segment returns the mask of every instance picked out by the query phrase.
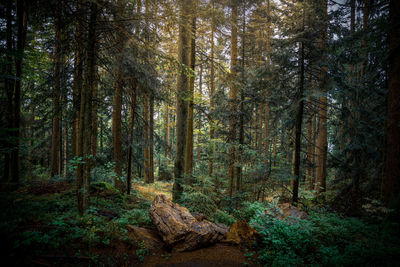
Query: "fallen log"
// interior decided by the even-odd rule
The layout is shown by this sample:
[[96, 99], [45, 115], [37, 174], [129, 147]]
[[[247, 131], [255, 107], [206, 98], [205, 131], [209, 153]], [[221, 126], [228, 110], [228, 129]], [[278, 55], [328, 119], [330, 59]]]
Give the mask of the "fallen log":
[[224, 239], [228, 231], [228, 227], [222, 224], [214, 223], [204, 219], [198, 220], [184, 207], [172, 202], [167, 196], [162, 194], [156, 196], [150, 208], [150, 216], [153, 222], [163, 239], [163, 241], [175, 251], [187, 251], [213, 244]]

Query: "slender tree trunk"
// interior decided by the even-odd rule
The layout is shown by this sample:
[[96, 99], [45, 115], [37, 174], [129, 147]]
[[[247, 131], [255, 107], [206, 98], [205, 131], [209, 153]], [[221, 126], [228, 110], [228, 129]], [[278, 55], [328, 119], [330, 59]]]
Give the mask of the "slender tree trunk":
[[[210, 108], [211, 114], [214, 110], [214, 98], [213, 100], [215, 88], [214, 87], [214, 78], [215, 74], [214, 65], [214, 35], [215, 29], [214, 16], [212, 16], [211, 21], [211, 41], [210, 62]], [[214, 146], [213, 142], [214, 136], [214, 123], [212, 117], [212, 115], [210, 115], [209, 127], [210, 127], [209, 133], [210, 137], [209, 158], [209, 170], [208, 174], [210, 178], [211, 177], [213, 173], [213, 160]], [[212, 9], [214, 9], [214, 0], [211, 0]]]
[[[244, 105], [244, 94], [243, 85], [240, 91], [240, 108], [239, 131], [239, 142], [240, 146], [239, 150], [238, 157], [241, 163], [243, 160], [243, 156], [244, 134], [244, 112], [245, 114]], [[242, 42], [241, 51], [242, 56], [241, 65], [241, 75], [242, 83], [245, 84], [245, 73], [244, 69], [245, 65], [245, 44], [246, 22], [246, 7], [244, 3], [243, 6], [243, 20], [241, 42]], [[238, 166], [236, 169], [237, 175], [236, 186], [236, 190], [239, 191], [241, 190], [242, 176], [242, 166]]]
[[168, 97], [169, 93], [169, 89], [168, 87], [167, 101], [166, 99], [165, 108], [166, 109], [165, 116], [165, 158], [167, 158], [169, 157], [170, 137], [170, 133], [169, 118], [170, 120], [169, 103]]
[[143, 160], [144, 176], [144, 180], [146, 183], [150, 183], [149, 165], [149, 112], [149, 98], [146, 91], [145, 93], [144, 91], [143, 100], [143, 120], [144, 118], [143, 127], [143, 141], [144, 145], [143, 150], [143, 155], [144, 159]]
[[97, 61], [95, 58], [95, 78], [93, 92], [93, 106], [92, 123], [92, 127], [93, 131], [92, 136], [92, 154], [94, 158], [93, 164], [95, 164], [96, 156], [97, 158], [98, 144], [98, 94], [98, 77], [99, 79]]
[[[265, 91], [265, 98], [266, 100], [265, 107], [264, 122], [265, 126], [264, 133], [265, 137], [264, 142], [264, 163], [267, 163], [268, 156], [269, 142], [269, 110], [270, 112], [269, 103], [269, 92], [267, 88]], [[267, 35], [266, 40], [267, 60], [266, 62], [267, 70], [270, 71], [271, 61], [271, 47], [270, 43], [271, 35], [270, 8], [270, 0], [266, 0], [267, 18], [268, 19], [267, 26], [267, 31], [266, 29]], [[270, 82], [270, 77], [268, 73], [266, 80], [267, 78], [267, 82]]]
[[150, 100], [149, 113], [149, 155], [148, 153], [149, 159], [149, 183], [154, 183], [154, 96], [151, 96]]
[[117, 75], [115, 83], [115, 88], [113, 98], [113, 102], [112, 125], [112, 136], [115, 167], [114, 169], [116, 176], [114, 180], [115, 187], [122, 192], [122, 188], [123, 186], [121, 181], [122, 171], [122, 134], [121, 127], [122, 119], [121, 121], [122, 99], [122, 82], [121, 71], [119, 68], [117, 71]]
[[15, 147], [11, 153], [11, 181], [16, 187], [19, 183], [20, 174], [19, 173], [19, 162], [20, 160], [19, 155], [20, 131], [21, 97], [21, 83], [22, 73], [23, 59], [25, 44], [27, 28], [27, 21], [28, 17], [27, 10], [27, 1], [23, 0], [17, 0], [17, 22], [18, 26], [17, 39], [17, 51], [18, 55], [15, 61], [16, 77], [14, 88], [13, 97], [13, 115], [14, 115], [12, 128], [14, 128], [13, 135], [15, 139]]
[[[323, 66], [322, 65], [320, 73], [320, 90], [322, 91], [322, 95], [319, 100], [318, 117], [319, 115], [318, 126], [317, 148], [318, 152], [316, 174], [315, 190], [319, 193], [326, 191], [326, 182], [327, 170], [326, 166], [327, 156], [327, 106], [326, 85], [327, 67]], [[323, 49], [326, 47], [327, 37], [327, 28], [325, 27], [322, 32], [321, 45]], [[322, 8], [324, 17], [327, 18], [327, 0], [324, 0]]]
[[400, 97], [400, 78], [398, 74], [400, 73], [400, 52], [398, 48], [400, 41], [400, 1], [390, 0], [390, 21], [391, 29], [389, 35], [389, 47], [390, 51], [389, 62], [389, 69], [388, 106], [387, 133], [386, 162], [386, 176], [383, 185], [383, 195], [385, 203], [388, 205], [399, 195], [400, 191], [400, 127], [399, 123], [400, 119], [400, 105], [399, 101]]
[[[134, 126], [136, 97], [137, 87], [137, 83], [136, 78], [133, 82], [130, 96], [129, 109], [129, 135], [128, 152], [127, 175], [127, 182], [126, 186], [127, 190], [127, 195], [129, 195], [131, 190], [132, 181], [133, 159], [133, 144]], [[139, 0], [136, 4], [136, 9], [138, 14], [142, 13], [141, 12], [141, 1]], [[137, 25], [135, 31], [136, 35], [139, 36], [140, 34], [139, 25]]]
[[194, 112], [193, 108], [194, 104], [194, 95], [195, 73], [195, 62], [196, 56], [195, 58], [196, 38], [196, 17], [193, 13], [192, 18], [191, 27], [192, 29], [190, 51], [189, 64], [192, 71], [193, 72], [189, 79], [189, 93], [188, 110], [187, 123], [186, 138], [185, 161], [185, 173], [187, 180], [187, 184], [191, 184], [192, 180], [193, 160], [193, 148], [194, 144], [193, 127]]
[[91, 152], [92, 148], [91, 144], [92, 136], [92, 101], [95, 79], [95, 68], [96, 46], [96, 32], [97, 10], [97, 6], [96, 2], [91, 2], [90, 7], [90, 14], [88, 27], [87, 48], [86, 47], [87, 55], [85, 65], [86, 66], [85, 73], [85, 86], [82, 87], [81, 98], [79, 128], [77, 140], [77, 155], [83, 159], [84, 163], [78, 165], [77, 172], [78, 202], [78, 209], [81, 216], [89, 206], [90, 195], [89, 192], [90, 182], [91, 160]]
[[[184, 158], [186, 135], [187, 111], [187, 103], [185, 100], [188, 95], [188, 77], [184, 71], [180, 71], [177, 77], [177, 88], [176, 111], [177, 116], [176, 127], [176, 156], [174, 170], [173, 198], [175, 202], [180, 199], [183, 189], [183, 182], [184, 164], [185, 156]], [[190, 35], [187, 26], [190, 22], [190, 6], [193, 2], [189, 0], [182, 0], [180, 3], [180, 17], [179, 30], [178, 53], [178, 62], [185, 67], [189, 67], [189, 43]]]
[[313, 147], [312, 138], [312, 120], [313, 116], [312, 111], [312, 102], [310, 99], [308, 102], [309, 109], [311, 112], [307, 120], [307, 156], [306, 167], [307, 165], [306, 172], [306, 189], [309, 190], [311, 186], [312, 174], [312, 167], [311, 169], [312, 161], [312, 145]]
[[135, 110], [136, 94], [136, 81], [134, 81], [134, 83], [132, 87], [130, 98], [129, 113], [129, 133], [128, 154], [127, 175], [127, 186], [126, 184], [127, 190], [127, 194], [129, 195], [130, 194], [132, 178], [133, 162], [133, 143], [134, 123], [134, 114]]
[[61, 31], [62, 23], [62, 19], [61, 0], [57, 0], [55, 26], [56, 26], [55, 35], [55, 43], [54, 66], [54, 74], [55, 80], [53, 92], [53, 107], [52, 111], [53, 115], [52, 122], [52, 134], [51, 157], [51, 176], [60, 175], [60, 150], [61, 146], [60, 142], [61, 138], [60, 131], [60, 117], [61, 113], [60, 104], [61, 78], [62, 52], [62, 35]]
[[230, 99], [230, 111], [229, 132], [228, 141], [230, 146], [229, 151], [229, 168], [228, 172], [229, 182], [229, 195], [231, 198], [233, 194], [235, 175], [235, 170], [234, 166], [236, 159], [236, 151], [235, 147], [236, 135], [236, 120], [237, 92], [237, 88], [234, 83], [236, 82], [236, 70], [238, 50], [237, 45], [238, 40], [237, 35], [237, 26], [238, 14], [237, 7], [236, 3], [233, 3], [231, 13], [231, 61], [230, 70], [231, 74]]
[[[74, 64], [74, 74], [73, 97], [73, 105], [72, 118], [73, 122], [72, 133], [72, 154], [74, 157], [77, 156], [77, 139], [79, 128], [79, 122], [80, 114], [79, 116], [80, 106], [80, 102], [82, 86], [83, 64], [81, 47], [83, 27], [82, 23], [77, 22], [75, 28], [75, 41]], [[84, 12], [82, 5], [82, 0], [77, 0], [76, 6], [77, 10], [77, 16], [81, 16]]]
[[[5, 88], [6, 90], [7, 102], [6, 119], [7, 123], [6, 127], [10, 129], [13, 125], [13, 94], [14, 80], [8, 77], [14, 76], [12, 68], [13, 64], [12, 59], [13, 48], [12, 47], [13, 38], [12, 29], [12, 0], [7, 0], [6, 5], [6, 38], [7, 54], [5, 68], [5, 72], [7, 75], [5, 79]], [[8, 151], [4, 152], [4, 166], [3, 181], [8, 182], [10, 177], [11, 155], [10, 151], [12, 147], [12, 143], [10, 141], [6, 141], [5, 145]]]
[[[302, 129], [303, 107], [304, 77], [304, 46], [303, 42], [299, 42], [299, 54], [300, 76], [298, 94], [297, 100], [298, 102], [298, 108], [296, 116], [295, 131], [295, 150], [294, 155], [295, 153], [294, 164], [294, 174], [295, 176], [292, 191], [293, 189], [292, 203], [297, 204], [298, 200], [299, 181], [301, 173], [300, 170], [300, 165], [301, 139]], [[304, 23], [305, 11], [303, 7], [303, 19], [302, 32], [304, 29]]]
[[[198, 124], [197, 129], [198, 127], [197, 144], [197, 161], [200, 161], [201, 155], [201, 136], [202, 118], [200, 111], [199, 113]], [[200, 65], [199, 82], [199, 93], [200, 103], [202, 99], [202, 85], [203, 69], [203, 65]]]

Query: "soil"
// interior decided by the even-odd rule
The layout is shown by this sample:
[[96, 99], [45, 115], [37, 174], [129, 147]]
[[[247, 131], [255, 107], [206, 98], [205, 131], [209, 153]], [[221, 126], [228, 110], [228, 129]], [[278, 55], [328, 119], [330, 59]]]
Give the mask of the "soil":
[[[145, 267], [159, 267], [163, 266], [176, 267], [202, 267], [225, 266], [246, 266], [244, 262], [248, 262], [242, 250], [237, 246], [218, 243], [210, 247], [203, 248], [192, 251], [182, 252], [176, 252], [154, 255], [148, 255], [140, 266]], [[252, 266], [256, 266], [253, 263]]]
[[245, 261], [252, 266], [259, 266], [253, 262], [249, 262], [244, 253], [239, 246], [235, 246], [218, 243], [212, 246], [187, 252], [180, 252], [162, 253], [146, 256], [143, 263], [138, 266], [147, 267], [164, 267], [162, 266], [174, 267], [225, 267], [246, 266]]

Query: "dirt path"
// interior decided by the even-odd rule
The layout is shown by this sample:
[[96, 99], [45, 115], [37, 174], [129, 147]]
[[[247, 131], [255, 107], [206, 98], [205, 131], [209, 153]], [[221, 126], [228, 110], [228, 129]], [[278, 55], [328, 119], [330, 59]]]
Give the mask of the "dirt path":
[[[151, 255], [145, 257], [144, 262], [139, 266], [146, 267], [160, 267], [164, 266], [173, 267], [221, 267], [227, 267], [246, 266], [244, 262], [248, 262], [243, 252], [239, 247], [223, 244], [217, 244], [213, 246], [188, 252], [179, 252]], [[252, 262], [249, 266], [257, 266]]]

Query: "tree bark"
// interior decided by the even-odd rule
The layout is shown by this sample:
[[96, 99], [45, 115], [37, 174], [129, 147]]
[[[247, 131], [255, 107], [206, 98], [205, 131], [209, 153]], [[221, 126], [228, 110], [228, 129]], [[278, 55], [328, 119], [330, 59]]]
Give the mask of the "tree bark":
[[235, 170], [234, 166], [236, 159], [236, 151], [235, 147], [236, 135], [236, 120], [237, 92], [237, 88], [235, 84], [236, 80], [236, 70], [238, 51], [237, 44], [238, 40], [237, 36], [238, 14], [237, 7], [236, 3], [233, 2], [231, 12], [231, 58], [230, 71], [231, 75], [230, 96], [230, 108], [229, 131], [228, 142], [230, 146], [229, 149], [229, 167], [228, 171], [229, 183], [229, 197], [232, 197], [233, 193], [235, 176]]
[[[174, 174], [173, 197], [174, 201], [179, 200], [183, 191], [183, 186], [184, 158], [186, 135], [187, 111], [187, 103], [185, 100], [188, 94], [188, 78], [185, 70], [181, 70], [177, 76], [177, 89], [176, 112], [177, 116], [176, 120], [176, 157], [174, 167]], [[189, 66], [189, 39], [190, 37], [189, 32], [186, 26], [191, 22], [189, 20], [192, 1], [190, 0], [182, 0], [180, 3], [180, 17], [179, 30], [178, 53], [178, 61], [184, 69]]]
[[151, 96], [150, 100], [149, 115], [149, 183], [154, 183], [154, 96]]
[[91, 152], [94, 158], [93, 164], [95, 164], [95, 160], [97, 156], [98, 146], [98, 113], [97, 115], [98, 109], [98, 82], [99, 78], [98, 71], [97, 60], [95, 57], [95, 68], [94, 66], [95, 72], [95, 77], [93, 91], [93, 104], [92, 125], [92, 130], [93, 128], [92, 137], [92, 152]]
[[11, 153], [11, 181], [14, 185], [18, 186], [20, 177], [19, 170], [19, 152], [20, 134], [21, 100], [21, 83], [22, 73], [23, 59], [25, 44], [27, 28], [27, 22], [28, 18], [27, 9], [27, 1], [23, 0], [17, 0], [17, 22], [18, 26], [17, 37], [17, 52], [18, 54], [15, 60], [16, 78], [14, 87], [13, 98], [13, 123], [12, 128], [14, 128], [13, 135], [15, 139], [15, 147]]
[[193, 160], [193, 138], [194, 140], [193, 131], [193, 126], [194, 112], [193, 108], [194, 104], [194, 94], [195, 72], [195, 64], [196, 56], [195, 58], [196, 38], [196, 17], [193, 10], [191, 26], [192, 30], [191, 39], [189, 63], [192, 73], [189, 78], [189, 93], [188, 110], [187, 123], [186, 138], [185, 161], [185, 173], [187, 181], [186, 185], [187, 184], [191, 184], [192, 180]]
[[112, 125], [112, 130], [113, 152], [115, 165], [114, 170], [116, 176], [114, 180], [115, 187], [122, 192], [122, 184], [121, 180], [122, 172], [122, 134], [121, 127], [122, 119], [121, 121], [122, 99], [122, 82], [121, 71], [122, 70], [118, 69], [115, 83], [115, 88], [113, 96], [113, 102]]
[[[327, 67], [322, 66], [320, 72], [320, 89], [323, 95], [319, 98], [318, 117], [318, 127], [317, 148], [318, 152], [317, 161], [316, 173], [315, 190], [319, 193], [326, 192], [326, 180], [327, 172], [326, 168], [327, 152], [327, 106], [326, 85]], [[327, 30], [326, 26], [323, 30], [321, 38], [321, 44], [323, 50], [326, 47], [327, 37]], [[327, 15], [327, 0], [324, 0], [322, 10], [323, 8], [323, 15], [326, 19]]]
[[[265, 107], [264, 122], [265, 126], [264, 131], [264, 163], [267, 163], [269, 146], [269, 114], [270, 110], [269, 105], [269, 92], [268, 88], [266, 88], [265, 93], [265, 102], [266, 100]], [[267, 70], [270, 71], [271, 61], [271, 47], [270, 43], [271, 35], [271, 30], [270, 9], [270, 0], [266, 0], [267, 17], [266, 42], [267, 60], [266, 62]], [[269, 83], [270, 79], [269, 73], [266, 78]]]
[[[73, 106], [72, 117], [73, 121], [72, 138], [72, 154], [74, 157], [77, 156], [77, 139], [79, 128], [79, 122], [80, 114], [79, 116], [80, 106], [80, 102], [82, 86], [83, 64], [83, 58], [81, 46], [83, 31], [83, 24], [76, 21], [75, 32], [74, 71], [73, 97]], [[81, 17], [85, 11], [83, 9], [82, 0], [77, 0], [76, 6], [77, 10], [77, 16]]]
[[391, 29], [389, 35], [389, 47], [390, 51], [389, 62], [389, 68], [388, 107], [387, 130], [386, 164], [386, 176], [383, 185], [383, 195], [386, 205], [389, 205], [399, 195], [400, 189], [400, 127], [399, 123], [400, 119], [400, 105], [399, 101], [400, 97], [400, 78], [398, 74], [400, 73], [400, 52], [399, 48], [400, 38], [400, 1], [390, 0], [390, 24]]
[[[201, 157], [201, 136], [202, 118], [200, 111], [199, 113], [198, 124], [197, 129], [198, 127], [197, 144], [197, 161], [200, 161]], [[203, 69], [203, 65], [200, 65], [199, 84], [199, 93], [200, 103], [202, 99], [202, 85]]]
[[[13, 65], [12, 58], [13, 49], [12, 44], [13, 40], [12, 23], [12, 0], [8, 0], [6, 3], [6, 40], [7, 54], [5, 68], [5, 72], [7, 75], [5, 79], [5, 86], [7, 99], [6, 122], [7, 123], [6, 127], [11, 129], [13, 125], [13, 95], [14, 79], [9, 78], [14, 76], [12, 68]], [[4, 172], [2, 177], [4, 182], [8, 182], [10, 177], [11, 155], [12, 143], [6, 139], [5, 146], [7, 150], [4, 154]]]
[[52, 134], [51, 157], [51, 176], [60, 175], [60, 158], [61, 154], [60, 147], [61, 149], [60, 122], [61, 113], [60, 104], [61, 78], [62, 52], [62, 35], [61, 31], [62, 23], [62, 12], [61, 8], [62, 4], [61, 0], [57, 0], [56, 8], [55, 23], [56, 28], [55, 31], [55, 44], [54, 67], [54, 78], [55, 80], [53, 92], [53, 106], [52, 111], [53, 115], [52, 122]]
[[[293, 191], [292, 200], [292, 204], [297, 204], [298, 200], [299, 181], [301, 173], [300, 170], [300, 163], [301, 141], [302, 128], [303, 108], [304, 76], [304, 43], [300, 41], [299, 46], [299, 58], [300, 72], [299, 87], [297, 95], [298, 95], [297, 99], [298, 105], [296, 117], [295, 132], [295, 141], [294, 175], [295, 175], [294, 180], [292, 191]], [[303, 7], [303, 27], [302, 32], [304, 28], [304, 22], [305, 12]]]
[[86, 66], [85, 73], [85, 86], [82, 87], [80, 109], [79, 131], [77, 143], [77, 155], [82, 158], [83, 162], [78, 165], [77, 172], [78, 202], [78, 209], [81, 216], [89, 206], [90, 194], [89, 195], [91, 163], [91, 153], [92, 145], [91, 147], [92, 135], [92, 101], [95, 79], [95, 68], [96, 46], [96, 33], [97, 11], [97, 6], [96, 2], [91, 2], [90, 7], [90, 12], [88, 28], [87, 46], [86, 50], [87, 54], [85, 65]]
[[[214, 110], [214, 100], [213, 98], [215, 89], [214, 86], [214, 78], [215, 74], [214, 65], [214, 37], [215, 27], [214, 16], [212, 16], [211, 21], [211, 40], [210, 61], [210, 108], [211, 114]], [[209, 127], [210, 127], [209, 132], [210, 137], [209, 158], [209, 169], [208, 173], [209, 177], [212, 177], [213, 171], [213, 160], [214, 146], [213, 142], [214, 136], [214, 125], [212, 117], [212, 113], [210, 116]], [[211, 4], [213, 11], [214, 9], [214, 0], [211, 0]]]

